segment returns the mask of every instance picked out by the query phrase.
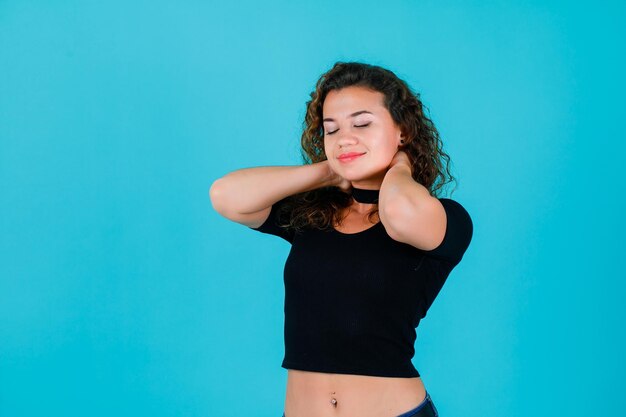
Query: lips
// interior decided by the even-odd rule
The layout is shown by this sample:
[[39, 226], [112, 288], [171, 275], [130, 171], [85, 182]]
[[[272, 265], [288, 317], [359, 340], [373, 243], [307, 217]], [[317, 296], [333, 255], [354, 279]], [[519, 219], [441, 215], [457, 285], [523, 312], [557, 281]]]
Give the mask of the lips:
[[346, 153], [339, 155], [338, 159], [342, 160], [351, 159], [362, 155], [365, 153], [352, 152], [348, 152], [350, 153]]

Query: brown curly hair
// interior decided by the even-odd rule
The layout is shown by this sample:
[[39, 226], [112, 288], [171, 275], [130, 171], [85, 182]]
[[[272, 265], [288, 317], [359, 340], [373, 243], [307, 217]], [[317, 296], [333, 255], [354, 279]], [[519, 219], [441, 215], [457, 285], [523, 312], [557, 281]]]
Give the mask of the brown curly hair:
[[[432, 196], [438, 197], [438, 191], [453, 178], [449, 169], [450, 158], [442, 149], [443, 144], [431, 119], [425, 115], [419, 93], [413, 92], [406, 82], [400, 79], [392, 72], [382, 67], [359, 62], [336, 62], [332, 68], [321, 76], [306, 105], [306, 112], [301, 140], [303, 164], [317, 163], [327, 159], [324, 148], [323, 113], [323, 103], [330, 90], [338, 90], [350, 86], [360, 86], [382, 93], [384, 97], [384, 104], [394, 121], [400, 128], [405, 138], [404, 144], [400, 147], [407, 154], [411, 163], [413, 179], [427, 188]], [[307, 227], [311, 227], [324, 230], [341, 223], [343, 210], [352, 204], [351, 196], [337, 187], [322, 187], [285, 198], [278, 215], [283, 221], [282, 226], [299, 231]], [[378, 213], [377, 205], [367, 214], [370, 221]], [[442, 160], [446, 161], [446, 174], [443, 170]]]

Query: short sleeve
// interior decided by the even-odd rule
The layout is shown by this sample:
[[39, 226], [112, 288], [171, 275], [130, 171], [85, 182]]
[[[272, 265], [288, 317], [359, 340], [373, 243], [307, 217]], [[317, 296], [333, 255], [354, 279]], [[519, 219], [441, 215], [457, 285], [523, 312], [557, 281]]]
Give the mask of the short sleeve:
[[271, 211], [268, 217], [264, 223], [260, 226], [256, 228], [249, 228], [263, 233], [268, 234], [274, 235], [282, 238], [292, 244], [294, 236], [294, 231], [286, 229], [278, 225], [281, 224], [279, 217], [279, 210], [285, 202], [286, 198], [279, 201], [272, 205]]
[[443, 240], [439, 246], [429, 251], [424, 251], [424, 253], [430, 256], [444, 259], [452, 263], [453, 266], [460, 262], [471, 241], [473, 234], [473, 223], [469, 214], [463, 206], [454, 200], [446, 198], [438, 198], [445, 210], [447, 219], [446, 226], [446, 231]]

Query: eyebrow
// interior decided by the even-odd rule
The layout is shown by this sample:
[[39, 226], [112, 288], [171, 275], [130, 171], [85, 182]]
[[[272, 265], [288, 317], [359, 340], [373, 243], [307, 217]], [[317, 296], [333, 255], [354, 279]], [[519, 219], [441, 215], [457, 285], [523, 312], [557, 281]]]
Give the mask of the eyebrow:
[[[374, 114], [366, 110], [361, 110], [359, 111], [358, 111], [349, 115], [348, 117], [354, 117], [356, 116], [365, 113], [372, 114]], [[323, 121], [325, 122], [327, 121], [334, 122], [334, 119], [330, 118], [324, 118]]]

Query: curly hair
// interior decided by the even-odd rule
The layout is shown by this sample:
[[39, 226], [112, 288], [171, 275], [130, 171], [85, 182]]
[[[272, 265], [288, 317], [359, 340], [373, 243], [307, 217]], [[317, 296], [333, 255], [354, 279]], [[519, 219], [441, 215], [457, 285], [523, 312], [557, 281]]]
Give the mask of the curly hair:
[[[400, 148], [408, 155], [412, 168], [412, 176], [414, 180], [427, 188], [432, 196], [438, 196], [438, 191], [447, 183], [454, 179], [449, 170], [450, 157], [442, 150], [443, 145], [436, 128], [431, 120], [424, 112], [425, 107], [420, 99], [420, 94], [413, 92], [406, 82], [400, 79], [392, 72], [382, 67], [359, 62], [336, 62], [333, 67], [319, 78], [314, 91], [309, 94], [311, 98], [306, 104], [306, 112], [301, 139], [301, 153], [304, 164], [318, 163], [327, 159], [324, 148], [323, 113], [323, 104], [328, 92], [351, 86], [360, 86], [382, 93], [384, 97], [384, 105], [406, 138]], [[285, 219], [282, 226], [298, 230], [308, 227], [327, 229], [342, 222], [342, 214], [345, 208], [351, 205], [351, 196], [337, 187], [322, 187], [287, 197], [279, 212], [280, 218]], [[370, 222], [377, 213], [379, 206], [375, 205], [368, 215]], [[446, 160], [446, 170], [444, 173], [442, 160]]]

